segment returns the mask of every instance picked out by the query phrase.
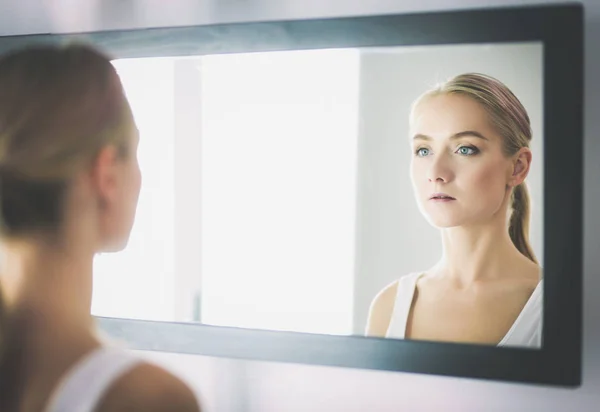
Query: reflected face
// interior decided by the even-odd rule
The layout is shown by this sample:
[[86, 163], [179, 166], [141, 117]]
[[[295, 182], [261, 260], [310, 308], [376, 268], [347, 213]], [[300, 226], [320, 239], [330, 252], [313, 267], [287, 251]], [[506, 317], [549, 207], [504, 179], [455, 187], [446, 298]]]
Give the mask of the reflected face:
[[481, 224], [497, 217], [505, 217], [510, 192], [507, 186], [512, 172], [512, 162], [502, 153], [502, 138], [493, 128], [483, 107], [468, 96], [443, 94], [426, 98], [415, 108], [411, 124], [411, 142], [412, 154], [410, 172], [414, 191], [421, 212], [433, 226], [440, 228]]

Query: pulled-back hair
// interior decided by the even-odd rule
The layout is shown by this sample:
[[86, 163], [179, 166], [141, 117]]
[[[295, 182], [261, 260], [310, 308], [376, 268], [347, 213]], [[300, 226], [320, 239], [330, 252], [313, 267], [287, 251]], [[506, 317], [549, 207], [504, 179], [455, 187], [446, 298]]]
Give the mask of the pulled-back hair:
[[[419, 97], [412, 107], [415, 108], [424, 98], [444, 94], [460, 94], [473, 99], [483, 107], [489, 116], [491, 123], [503, 138], [503, 151], [506, 156], [511, 156], [517, 153], [522, 147], [529, 147], [532, 136], [530, 120], [526, 110], [520, 101], [508, 87], [498, 80], [490, 76], [477, 73], [466, 73], [454, 77], [428, 91]], [[511, 213], [509, 225], [509, 232], [511, 240], [520, 252], [537, 264], [537, 260], [529, 243], [530, 201], [526, 183], [524, 182], [513, 188], [511, 202]]]

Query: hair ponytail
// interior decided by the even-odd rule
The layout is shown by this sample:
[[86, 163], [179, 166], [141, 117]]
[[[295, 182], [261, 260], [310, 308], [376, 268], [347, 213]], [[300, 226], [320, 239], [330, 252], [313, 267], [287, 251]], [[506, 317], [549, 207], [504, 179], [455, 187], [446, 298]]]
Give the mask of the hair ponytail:
[[530, 203], [529, 194], [525, 182], [524, 182], [514, 188], [512, 194], [512, 203], [511, 201], [512, 212], [509, 225], [509, 234], [513, 243], [520, 252], [535, 263], [539, 263], [538, 262], [529, 243], [529, 235], [528, 237], [530, 218]]

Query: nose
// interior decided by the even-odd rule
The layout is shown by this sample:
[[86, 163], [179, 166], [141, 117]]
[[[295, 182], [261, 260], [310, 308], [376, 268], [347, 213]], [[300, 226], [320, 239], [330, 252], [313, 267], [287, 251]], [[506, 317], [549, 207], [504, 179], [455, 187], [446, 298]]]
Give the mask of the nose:
[[437, 182], [446, 183], [450, 181], [453, 176], [453, 172], [449, 160], [446, 156], [442, 155], [432, 156], [429, 167], [427, 171], [427, 177], [430, 182]]

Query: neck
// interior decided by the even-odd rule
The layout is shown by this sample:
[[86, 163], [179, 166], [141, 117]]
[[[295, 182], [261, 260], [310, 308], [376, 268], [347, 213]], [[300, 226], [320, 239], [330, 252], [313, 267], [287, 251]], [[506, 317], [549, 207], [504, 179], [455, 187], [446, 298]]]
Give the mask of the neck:
[[458, 227], [445, 229], [442, 234], [443, 257], [434, 270], [450, 278], [460, 285], [469, 285], [481, 281], [500, 278], [510, 272], [510, 266], [514, 261], [522, 262], [527, 258], [520, 253], [511, 240], [504, 219], [497, 219], [499, 221], [480, 226]]
[[59, 245], [41, 241], [24, 241], [19, 243], [14, 242], [3, 245], [2, 270], [0, 277], [6, 313], [43, 313], [44, 322], [72, 327], [91, 327], [93, 322], [91, 315], [93, 253], [87, 253], [83, 244]]

